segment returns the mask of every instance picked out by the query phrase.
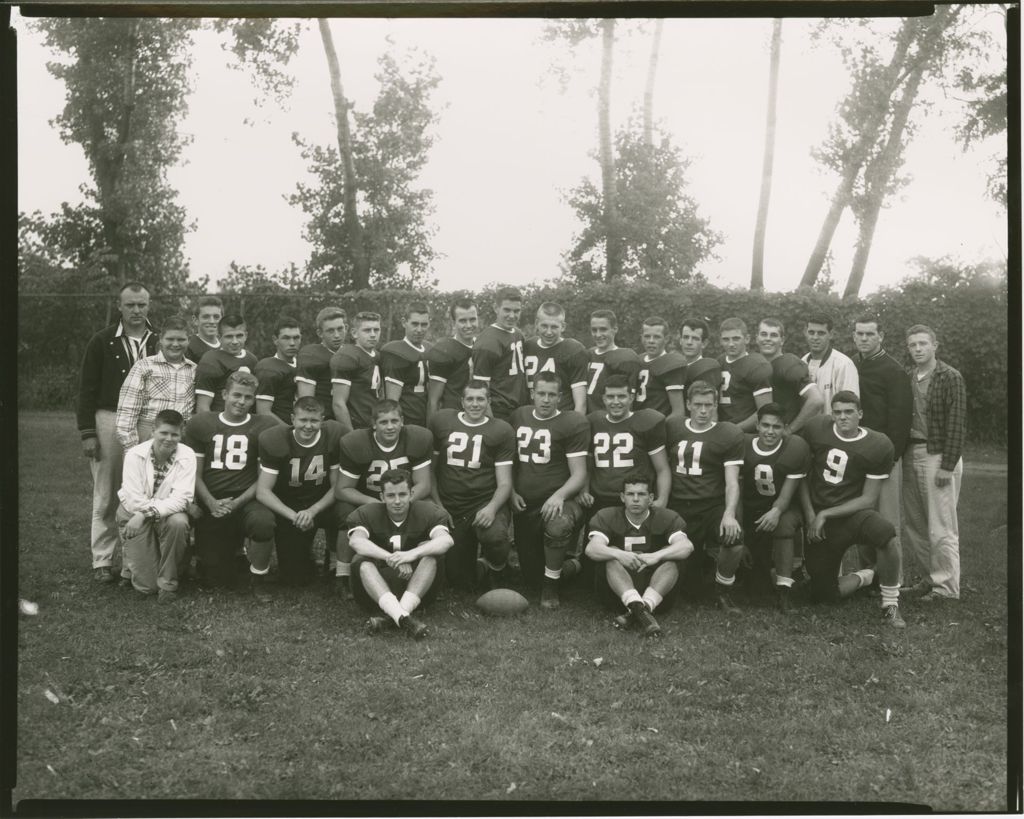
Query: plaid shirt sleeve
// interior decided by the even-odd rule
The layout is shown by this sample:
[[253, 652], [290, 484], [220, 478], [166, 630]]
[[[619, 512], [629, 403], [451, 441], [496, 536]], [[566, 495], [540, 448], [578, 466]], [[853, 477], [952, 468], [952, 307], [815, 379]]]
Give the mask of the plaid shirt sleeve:
[[149, 362], [144, 358], [138, 361], [133, 365], [120, 389], [116, 419], [116, 436], [126, 450], [138, 443], [137, 423], [144, 408], [146, 385], [149, 374]]
[[930, 393], [928, 403], [929, 451], [941, 453], [942, 457], [940, 466], [943, 470], [952, 471], [961, 457], [966, 436], [967, 405], [965, 383], [960, 373], [948, 365], [936, 372], [938, 382], [935, 386], [934, 399]]

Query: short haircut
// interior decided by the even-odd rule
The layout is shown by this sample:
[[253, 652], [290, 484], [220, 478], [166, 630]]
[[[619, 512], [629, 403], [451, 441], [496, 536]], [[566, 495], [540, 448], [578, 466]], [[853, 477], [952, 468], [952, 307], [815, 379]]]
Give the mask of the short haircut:
[[224, 306], [220, 297], [212, 295], [207, 295], [199, 298], [193, 315], [198, 316], [200, 310], [204, 307], [216, 307], [223, 313]]
[[763, 325], [776, 328], [780, 331], [780, 336], [785, 338], [786, 334], [785, 326], [782, 321], [774, 317], [767, 317], [760, 320], [759, 325]]
[[403, 414], [399, 402], [393, 399], [384, 398], [375, 402], [372, 408], [371, 415], [372, 422], [375, 422], [381, 415], [392, 412], [398, 412], [399, 416], [403, 418]]
[[775, 402], [770, 402], [758, 408], [756, 414], [759, 422], [765, 415], [773, 415], [782, 420], [784, 419], [784, 412], [782, 406]]
[[922, 324], [915, 324], [908, 328], [906, 332], [906, 338], [908, 338], [912, 335], [923, 333], [927, 333], [933, 343], [937, 343], [937, 337], [934, 330], [929, 326]]
[[454, 300], [449, 309], [449, 316], [454, 321], [456, 317], [455, 313], [457, 309], [465, 310], [476, 309], [476, 304], [472, 299], [467, 297], [462, 297]]
[[642, 322], [642, 326], [660, 326], [667, 332], [669, 325], [665, 319], [659, 316], [652, 316], [645, 318]]
[[328, 306], [321, 309], [316, 315], [315, 324], [316, 328], [320, 329], [325, 322], [339, 318], [344, 319], [347, 323], [347, 314], [342, 308], [335, 306]]
[[282, 329], [295, 327], [301, 329], [301, 325], [298, 320], [291, 316], [280, 316], [275, 322], [273, 326], [273, 337], [277, 337], [280, 333]]
[[706, 381], [698, 379], [691, 384], [687, 391], [687, 399], [691, 400], [700, 395], [705, 395], [709, 394], [713, 396], [716, 404], [718, 401], [718, 390]]
[[552, 383], [556, 385], [557, 389], [561, 392], [563, 385], [561, 377], [556, 372], [544, 370], [537, 373], [534, 377], [534, 387], [540, 382]]
[[302, 411], [307, 412], [315, 412], [323, 417], [325, 410], [321, 402], [313, 396], [303, 396], [297, 398], [294, 402], [292, 408], [292, 414]]
[[601, 309], [591, 312], [590, 317], [592, 319], [604, 319], [608, 320], [610, 325], [613, 329], [617, 329], [617, 319], [616, 315], [612, 310], [604, 309]]
[[170, 330], [176, 330], [188, 333], [189, 329], [189, 325], [186, 319], [176, 315], [165, 318], [160, 327], [160, 336]]
[[134, 292], [143, 291], [149, 294], [148, 288], [142, 283], [138, 281], [133, 280], [127, 282], [120, 287], [118, 291], [119, 298], [126, 291], [132, 291]]
[[472, 379], [463, 387], [462, 394], [465, 395], [466, 391], [471, 389], [478, 390], [482, 389], [486, 391], [489, 399], [489, 393], [490, 387], [489, 383], [478, 379]]
[[692, 330], [701, 330], [701, 341], [708, 341], [710, 337], [710, 330], [709, 326], [705, 320], [701, 318], [693, 316], [689, 317], [683, 319], [680, 325], [680, 329], [688, 327]]
[[876, 329], [879, 334], [883, 334], [883, 327], [881, 321], [876, 315], [867, 314], [856, 318], [854, 321], [854, 327], [858, 324], [865, 324], [872, 323], [876, 325]]
[[379, 479], [379, 483], [382, 493], [384, 485], [397, 485], [405, 482], [411, 489], [412, 483], [411, 473], [407, 470], [402, 468], [394, 468], [386, 470], [382, 473]]
[[722, 321], [719, 327], [719, 332], [721, 333], [728, 330], [739, 330], [742, 334], [747, 335], [748, 333], [748, 329], [746, 323], [741, 319], [737, 317], [729, 317]]
[[834, 326], [834, 322], [831, 316], [823, 313], [809, 315], [805, 322], [805, 326], [812, 324], [817, 324], [826, 326], [827, 330], [831, 332]]
[[551, 317], [560, 318], [565, 318], [565, 311], [562, 306], [554, 302], [547, 301], [541, 304], [537, 311], [537, 316], [544, 315]]
[[249, 387], [256, 391], [258, 388], [258, 379], [251, 373], [240, 370], [235, 370], [226, 377], [224, 384], [223, 390], [229, 390], [232, 384]]
[[861, 401], [857, 394], [850, 390], [841, 390], [833, 395], [830, 404], [830, 408], [834, 408], [837, 403], [851, 403], [855, 405], [859, 411], [861, 408]]
[[409, 303], [406, 307], [403, 316], [405, 320], [408, 320], [413, 313], [430, 315], [430, 311], [428, 305], [423, 300], [417, 300]]
[[603, 385], [603, 392], [610, 388], [624, 388], [629, 389], [629, 380], [625, 375], [619, 374], [613, 374], [606, 379]]
[[495, 295], [495, 305], [499, 305], [505, 301], [515, 301], [522, 302], [523, 298], [522, 294], [517, 288], [509, 287], [499, 289]]
[[240, 315], [235, 313], [231, 313], [223, 316], [218, 323], [218, 333], [223, 332], [224, 328], [229, 327], [237, 327], [245, 325], [245, 319]]
[[359, 311], [352, 319], [352, 324], [353, 328], [358, 328], [364, 323], [373, 321], [382, 322], [381, 314], [371, 311]]
[[622, 479], [622, 486], [621, 491], [625, 492], [626, 485], [631, 484], [644, 484], [650, 494], [652, 488], [653, 482], [650, 474], [642, 470], [636, 469], [625, 474]]
[[162, 425], [170, 425], [180, 429], [184, 423], [184, 419], [180, 412], [173, 409], [165, 409], [158, 412], [154, 420], [154, 429]]

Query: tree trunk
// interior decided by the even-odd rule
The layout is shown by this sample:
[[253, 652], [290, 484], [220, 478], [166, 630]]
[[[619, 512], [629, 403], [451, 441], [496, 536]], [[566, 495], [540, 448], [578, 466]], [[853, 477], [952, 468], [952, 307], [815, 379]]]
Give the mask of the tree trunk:
[[643, 131], [645, 144], [649, 147], [653, 146], [653, 101], [664, 19], [657, 19], [655, 23], [655, 28], [653, 36], [644, 96], [643, 115]]
[[782, 19], [775, 19], [773, 25], [770, 54], [770, 68], [768, 88], [768, 103], [760, 196], [755, 226], [753, 255], [750, 288], [754, 290], [761, 290], [764, 286], [764, 249], [767, 219], [772, 183], [776, 122], [777, 95], [781, 45]]
[[615, 166], [612, 147], [611, 116], [610, 111], [612, 66], [615, 31], [615, 19], [606, 19], [601, 21], [603, 47], [599, 91], [599, 152], [602, 176], [603, 213], [606, 242], [606, 264], [605, 281], [613, 281], [621, 276], [622, 255], [616, 203]]
[[357, 183], [353, 160], [348, 117], [348, 103], [344, 95], [338, 59], [328, 20], [319, 18], [318, 24], [328, 66], [336, 119], [338, 149], [342, 165], [344, 185], [343, 204], [343, 224], [347, 240], [349, 261], [351, 266], [353, 288], [357, 290], [366, 289], [369, 283], [369, 273], [367, 257], [363, 242], [362, 229], [357, 210]]

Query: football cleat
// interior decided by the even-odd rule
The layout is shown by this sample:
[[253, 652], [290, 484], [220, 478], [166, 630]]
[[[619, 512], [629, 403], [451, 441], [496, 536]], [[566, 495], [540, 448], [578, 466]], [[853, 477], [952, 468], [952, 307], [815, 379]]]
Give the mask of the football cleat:
[[575, 557], [568, 557], [562, 564], [560, 579], [564, 581], [572, 578], [578, 575], [581, 571], [581, 563], [579, 559]]
[[727, 614], [740, 614], [741, 610], [732, 599], [729, 588], [719, 585], [716, 591], [716, 602], [718, 607]]
[[398, 623], [399, 627], [407, 632], [412, 638], [417, 640], [425, 638], [429, 632], [428, 627], [422, 622], [415, 618], [411, 614], [402, 616]]
[[269, 579], [268, 575], [258, 575], [250, 573], [250, 588], [253, 595], [257, 602], [263, 604], [269, 603], [273, 601], [273, 596], [269, 588]]
[[792, 592], [790, 587], [780, 585], [775, 587], [775, 596], [776, 608], [780, 613], [787, 614], [790, 612], [792, 605]]
[[108, 566], [102, 566], [93, 570], [93, 577], [94, 581], [105, 584], [112, 582], [116, 579], [112, 568]]
[[883, 608], [883, 619], [888, 626], [901, 629], [906, 627], [906, 623], [900, 613], [898, 605], [890, 605]]
[[642, 630], [642, 636], [646, 638], [659, 637], [662, 632], [661, 628], [650, 609], [645, 604], [641, 604], [638, 608], [634, 609], [631, 607], [633, 618], [638, 625]]
[[542, 587], [540, 605], [542, 609], [549, 610], [554, 610], [560, 608], [560, 601], [557, 588], [557, 581], [549, 578], [545, 578]]
[[353, 595], [351, 585], [351, 578], [348, 576], [338, 576], [336, 580], [338, 591], [338, 596], [342, 602], [348, 602], [353, 600]]

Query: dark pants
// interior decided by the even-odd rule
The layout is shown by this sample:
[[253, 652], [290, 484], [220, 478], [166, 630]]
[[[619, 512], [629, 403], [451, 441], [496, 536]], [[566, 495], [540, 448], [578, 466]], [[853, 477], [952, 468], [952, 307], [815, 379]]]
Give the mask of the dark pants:
[[213, 583], [229, 583], [234, 574], [235, 556], [246, 537], [259, 542], [273, 540], [275, 531], [275, 516], [266, 506], [253, 499], [227, 516], [215, 517], [207, 511], [196, 521], [196, 550], [204, 578]]
[[276, 550], [279, 576], [282, 583], [292, 585], [306, 585], [314, 579], [315, 569], [312, 548], [317, 530], [322, 528], [325, 532], [327, 549], [332, 551], [336, 537], [336, 512], [333, 505], [318, 514], [314, 519], [314, 526], [307, 531], [302, 531], [285, 518], [277, 517]]
[[514, 535], [523, 581], [528, 585], [535, 586], [540, 584], [544, 574], [546, 550], [560, 551], [564, 555], [572, 543], [584, 518], [584, 510], [575, 500], [564, 501], [562, 514], [549, 521], [544, 521], [541, 515], [541, 504], [514, 513]]
[[478, 551], [491, 567], [499, 569], [506, 565], [511, 544], [509, 534], [510, 514], [506, 504], [495, 514], [493, 523], [488, 527], [477, 526], [472, 523], [478, 509], [453, 518], [453, 535], [454, 544], [444, 555], [445, 572], [449, 583], [455, 588], [467, 590], [473, 587], [475, 579], [475, 567]]
[[846, 517], [829, 519], [824, 528], [824, 540], [817, 542], [807, 542], [805, 550], [805, 563], [807, 572], [810, 577], [810, 593], [813, 600], [820, 602], [831, 602], [839, 599], [838, 576], [844, 553], [855, 544], [861, 544], [877, 549], [884, 548], [895, 535], [895, 527], [875, 510], [862, 510]]

